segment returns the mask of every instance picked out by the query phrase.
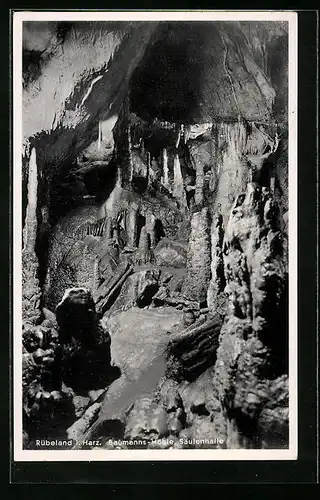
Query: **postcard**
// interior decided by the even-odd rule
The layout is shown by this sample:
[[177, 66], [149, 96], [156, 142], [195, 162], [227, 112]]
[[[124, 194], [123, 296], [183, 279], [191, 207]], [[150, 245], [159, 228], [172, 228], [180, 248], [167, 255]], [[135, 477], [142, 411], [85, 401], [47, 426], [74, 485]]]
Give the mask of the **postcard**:
[[287, 11], [18, 11], [13, 13], [13, 291], [14, 461], [214, 460], [296, 460], [297, 452], [297, 13]]

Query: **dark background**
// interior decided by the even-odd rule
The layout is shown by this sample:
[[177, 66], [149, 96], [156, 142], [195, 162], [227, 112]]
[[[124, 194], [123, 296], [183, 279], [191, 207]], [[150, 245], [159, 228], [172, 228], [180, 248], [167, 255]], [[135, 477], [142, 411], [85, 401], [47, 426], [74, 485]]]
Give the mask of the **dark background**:
[[[199, 497], [199, 483], [213, 484], [211, 491], [221, 495], [220, 484], [240, 483], [245, 484], [268, 483], [268, 497], [276, 495], [276, 484], [302, 484], [318, 482], [317, 413], [317, 286], [317, 150], [317, 11], [299, 11], [298, 31], [299, 35], [299, 141], [298, 146], [299, 168], [299, 283], [299, 345], [298, 349], [299, 361], [298, 375], [299, 383], [299, 456], [297, 461], [189, 462], [124, 462], [10, 463], [10, 482], [23, 484], [86, 483], [106, 483], [110, 485], [149, 484], [151, 488], [143, 489], [148, 498], [161, 498], [166, 495], [161, 486], [151, 487], [153, 483], [189, 484], [185, 490], [191, 496]], [[3, 435], [8, 428], [7, 402], [11, 408], [11, 401], [7, 393], [9, 372], [11, 380], [11, 357], [6, 346], [7, 339], [11, 351], [11, 328], [10, 324], [12, 291], [10, 282], [11, 276], [10, 266], [12, 222], [11, 217], [11, 145], [8, 152], [11, 123], [7, 124], [6, 116], [11, 117], [11, 71], [6, 73], [6, 65], [2, 70], [0, 82], [1, 90], [1, 105], [8, 103], [1, 115], [2, 164], [1, 171], [1, 222], [2, 234], [0, 240], [1, 262], [1, 322], [2, 330], [1, 361], [1, 407], [2, 411], [1, 440], [3, 450], [0, 470], [6, 483], [8, 483], [8, 444], [12, 438], [10, 429], [8, 437]], [[0, 46], [2, 61], [6, 60], [6, 47], [11, 57], [10, 34], [8, 30], [8, 17], [0, 16], [2, 41]], [[104, 490], [104, 496], [127, 498], [145, 498], [131, 486], [117, 489], [109, 488]], [[188, 2], [175, 7], [172, 1], [169, 6], [157, 6], [155, 2], [146, 2], [139, 9], [157, 8], [188, 9]], [[35, 9], [35, 5], [31, 2], [23, 6], [21, 1], [18, 10]], [[196, 8], [232, 8], [228, 5], [219, 6], [216, 1], [214, 5]], [[119, 2], [111, 7], [110, 3], [103, 8], [128, 8]], [[297, 498], [301, 498], [301, 489], [294, 488]], [[232, 490], [238, 498], [239, 491], [236, 486]], [[37, 493], [33, 486], [27, 495]], [[245, 9], [253, 9], [257, 7], [247, 5]], [[283, 498], [292, 494], [282, 492]], [[5, 100], [9, 87], [9, 101]], [[256, 498], [254, 493], [245, 498]], [[59, 9], [57, 2], [53, 8]], [[60, 495], [60, 487], [55, 492]], [[80, 8], [79, 2], [74, 8]], [[7, 150], [9, 158], [5, 160]]]

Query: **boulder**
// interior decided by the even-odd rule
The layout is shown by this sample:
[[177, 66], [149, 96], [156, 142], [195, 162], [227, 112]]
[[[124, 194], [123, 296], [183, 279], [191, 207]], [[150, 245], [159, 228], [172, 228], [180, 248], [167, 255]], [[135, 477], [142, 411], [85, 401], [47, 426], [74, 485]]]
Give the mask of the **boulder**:
[[108, 318], [104, 318], [103, 321], [111, 337], [111, 353], [112, 363], [120, 368], [122, 372], [130, 379], [136, 380], [147, 367], [151, 365], [154, 360], [165, 351], [170, 338], [168, 334], [175, 326], [179, 325], [182, 319], [182, 312], [171, 307], [167, 307], [152, 309], [140, 309], [136, 307], [124, 312], [118, 312]]
[[151, 439], [160, 438], [168, 435], [168, 430], [167, 415], [165, 409], [160, 405], [153, 401], [151, 397], [145, 396], [137, 400], [128, 417], [125, 432], [125, 438], [130, 439], [144, 439], [142, 438]]
[[[211, 319], [200, 318], [197, 322], [187, 327], [181, 328], [181, 331], [171, 336], [170, 343], [167, 349], [167, 357], [169, 365], [174, 364], [177, 371], [177, 376], [185, 378], [187, 380], [194, 380], [210, 366], [214, 365], [216, 358], [216, 353], [221, 326], [221, 322], [217, 318]], [[172, 372], [170, 376], [175, 376]]]
[[124, 311], [134, 306], [143, 307], [149, 306], [154, 296], [159, 288], [159, 283], [160, 271], [155, 269], [147, 269], [145, 270], [139, 271], [129, 276], [125, 282], [120, 292], [119, 296], [109, 310], [109, 314], [112, 314], [117, 311]]
[[162, 238], [157, 245], [154, 250], [154, 255], [157, 265], [165, 267], [185, 268], [187, 260], [187, 247], [185, 242], [171, 240], [167, 238]]

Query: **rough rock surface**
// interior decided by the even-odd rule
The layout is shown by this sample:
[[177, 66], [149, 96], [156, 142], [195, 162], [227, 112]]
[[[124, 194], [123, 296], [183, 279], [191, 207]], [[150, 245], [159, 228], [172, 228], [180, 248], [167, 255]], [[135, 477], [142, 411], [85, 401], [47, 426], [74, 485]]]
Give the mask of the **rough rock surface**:
[[107, 319], [106, 326], [111, 338], [111, 352], [112, 364], [119, 367], [122, 373], [130, 379], [136, 380], [140, 375], [159, 355], [163, 353], [169, 341], [169, 337], [168, 333], [177, 325], [182, 321], [182, 312], [170, 307], [145, 310], [134, 308], [124, 312], [116, 313]]
[[215, 314], [224, 315], [226, 308], [226, 299], [224, 291], [225, 287], [224, 264], [222, 246], [223, 248], [223, 236], [224, 238], [223, 219], [220, 214], [212, 221], [211, 234], [211, 280], [208, 287], [207, 296], [207, 303], [210, 310]]
[[218, 318], [211, 319], [201, 318], [195, 323], [185, 329], [180, 329], [179, 333], [172, 335], [170, 341], [167, 352], [169, 368], [168, 369], [171, 377], [175, 378], [175, 375], [178, 379], [192, 380], [199, 376], [207, 368], [215, 363], [218, 340], [221, 326], [221, 322]]
[[191, 222], [191, 232], [188, 249], [187, 270], [187, 276], [182, 291], [186, 298], [193, 300], [202, 301], [206, 300], [207, 290], [210, 278], [211, 247], [210, 236], [210, 223], [209, 212], [207, 208], [203, 208], [201, 212], [197, 212], [192, 215]]
[[[278, 414], [276, 410], [272, 413], [280, 417], [277, 423], [282, 443], [287, 441], [287, 415], [285, 409], [287, 402], [287, 365], [286, 286], [287, 277], [283, 257], [282, 237], [279, 227], [277, 207], [269, 190], [254, 184], [249, 184], [246, 193], [239, 196], [234, 205], [224, 239], [224, 251], [225, 273], [227, 285], [228, 307], [225, 320], [221, 330], [216, 366], [215, 384], [219, 398], [229, 418], [244, 437], [252, 440], [254, 446], [260, 446], [265, 435], [264, 422], [259, 420], [262, 407], [269, 402], [274, 401], [273, 387], [278, 385], [277, 378], [281, 378]], [[269, 421], [267, 425], [268, 430], [272, 424]]]
[[59, 328], [60, 348], [60, 360], [62, 368], [62, 376], [65, 383], [74, 390], [78, 395], [91, 389], [105, 388], [118, 374], [116, 370], [110, 366], [110, 337], [107, 332], [103, 330], [98, 320], [93, 299], [89, 290], [76, 288], [67, 291], [63, 299], [59, 304], [57, 308], [57, 319]]
[[182, 242], [169, 240], [168, 238], [162, 238], [156, 247], [154, 251], [155, 260], [158, 265], [166, 267], [173, 267], [182, 268], [186, 267], [187, 259], [187, 253], [186, 244]]
[[133, 307], [137, 306], [142, 308], [150, 305], [153, 297], [159, 289], [159, 280], [161, 271], [156, 269], [146, 269], [134, 273], [128, 277], [123, 286], [118, 297], [115, 302], [108, 311], [109, 315], [117, 311], [124, 311]]

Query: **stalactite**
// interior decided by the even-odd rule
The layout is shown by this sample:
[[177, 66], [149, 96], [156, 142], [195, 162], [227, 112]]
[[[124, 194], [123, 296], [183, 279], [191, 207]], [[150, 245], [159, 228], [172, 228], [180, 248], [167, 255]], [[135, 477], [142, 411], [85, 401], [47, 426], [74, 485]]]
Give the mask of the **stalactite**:
[[214, 199], [214, 211], [221, 213], [224, 219], [224, 224], [227, 223], [229, 212], [237, 195], [245, 190], [249, 179], [250, 170], [247, 165], [246, 153], [248, 136], [246, 124], [241, 120], [231, 123], [221, 123], [213, 128], [215, 152], [214, 169], [217, 178], [213, 180], [215, 196]]
[[127, 150], [128, 162], [129, 176], [130, 182], [131, 182], [133, 178], [133, 168], [132, 149], [131, 130], [131, 128], [129, 124], [127, 131], [127, 142], [128, 152]]

